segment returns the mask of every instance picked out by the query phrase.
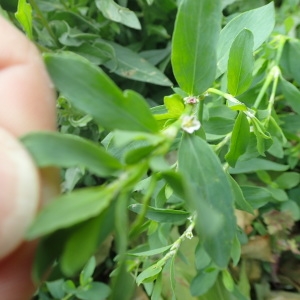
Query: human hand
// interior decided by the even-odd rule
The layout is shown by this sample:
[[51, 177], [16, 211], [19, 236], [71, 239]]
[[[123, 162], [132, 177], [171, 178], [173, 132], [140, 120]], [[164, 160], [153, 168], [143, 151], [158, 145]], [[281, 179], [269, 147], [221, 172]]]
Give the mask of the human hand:
[[56, 125], [55, 118], [55, 103], [54, 92], [40, 56], [34, 45], [27, 40], [25, 36], [0, 16], [0, 101], [1, 105], [0, 112], [0, 180], [1, 184], [0, 191], [0, 291], [1, 299], [12, 300], [28, 300], [35, 289], [30, 279], [31, 267], [34, 255], [35, 243], [23, 242], [23, 237], [41, 202], [46, 200], [57, 193], [58, 187], [56, 172], [50, 169], [38, 171], [29, 155], [19, 142], [18, 137], [31, 131], [44, 130], [55, 130]]

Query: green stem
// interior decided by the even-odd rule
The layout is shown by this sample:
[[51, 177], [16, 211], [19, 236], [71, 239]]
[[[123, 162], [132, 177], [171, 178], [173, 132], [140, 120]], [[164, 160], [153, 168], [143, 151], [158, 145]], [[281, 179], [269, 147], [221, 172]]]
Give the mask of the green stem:
[[245, 105], [233, 96], [230, 94], [223, 92], [220, 90], [214, 88], [210, 88], [206, 91], [209, 93], [219, 95], [225, 98], [225, 99], [235, 103], [238, 105]]
[[200, 102], [198, 108], [198, 119], [200, 122], [201, 124], [203, 120], [204, 102], [204, 99], [200, 99]]
[[257, 109], [259, 106], [263, 97], [267, 90], [273, 79], [272, 68], [271, 70], [267, 76], [267, 77], [260, 91], [258, 96], [257, 97], [253, 107]]

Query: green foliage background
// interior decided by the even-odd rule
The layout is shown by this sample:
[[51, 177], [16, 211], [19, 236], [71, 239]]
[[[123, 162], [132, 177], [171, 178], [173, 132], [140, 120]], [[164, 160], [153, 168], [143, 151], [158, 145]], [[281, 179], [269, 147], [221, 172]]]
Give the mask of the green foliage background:
[[[40, 167], [53, 166], [61, 167], [63, 194], [42, 210], [28, 232], [27, 239], [41, 238], [32, 275], [40, 285], [33, 299], [135, 299], [139, 293], [150, 299], [264, 299], [270, 292], [268, 287], [276, 282], [283, 290], [288, 286], [274, 267], [281, 263], [286, 252], [298, 262], [300, 203], [299, 172], [300, 80], [299, 1], [205, 0], [51, 0], [7, 1], [1, 0], [1, 14], [19, 26], [42, 52], [49, 73], [58, 91], [57, 107], [59, 133], [33, 133], [21, 139]], [[250, 278], [244, 265], [251, 259], [260, 260], [265, 280], [250, 288]], [[253, 215], [254, 222], [243, 227], [235, 213], [236, 209]], [[267, 250], [248, 251], [251, 240], [267, 239]], [[298, 292], [300, 285], [290, 283], [289, 287]], [[50, 269], [50, 275], [45, 282], [40, 280]]]

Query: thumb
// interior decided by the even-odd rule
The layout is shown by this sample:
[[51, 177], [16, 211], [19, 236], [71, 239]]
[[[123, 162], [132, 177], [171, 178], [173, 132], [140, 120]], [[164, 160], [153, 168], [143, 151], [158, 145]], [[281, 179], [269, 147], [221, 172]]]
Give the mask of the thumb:
[[0, 180], [1, 184], [0, 195], [0, 258], [5, 257], [19, 246], [22, 242], [27, 229], [34, 217], [38, 208], [40, 195], [39, 186], [39, 177], [35, 166], [29, 155], [16, 138], [4, 129], [0, 127]]

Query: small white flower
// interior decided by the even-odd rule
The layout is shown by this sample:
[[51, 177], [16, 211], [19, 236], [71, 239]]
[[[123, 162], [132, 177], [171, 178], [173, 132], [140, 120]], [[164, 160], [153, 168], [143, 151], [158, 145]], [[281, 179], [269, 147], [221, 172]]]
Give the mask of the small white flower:
[[197, 130], [201, 127], [201, 124], [199, 120], [194, 116], [184, 116], [182, 119], [181, 128], [185, 131], [191, 134], [192, 133]]
[[187, 237], [185, 238], [192, 239], [193, 238], [193, 234], [192, 231], [188, 231], [189, 232], [186, 232], [185, 236]]
[[187, 97], [186, 97], [183, 99], [185, 104], [195, 104], [199, 102], [199, 99], [197, 97], [193, 96], [189, 96]]

